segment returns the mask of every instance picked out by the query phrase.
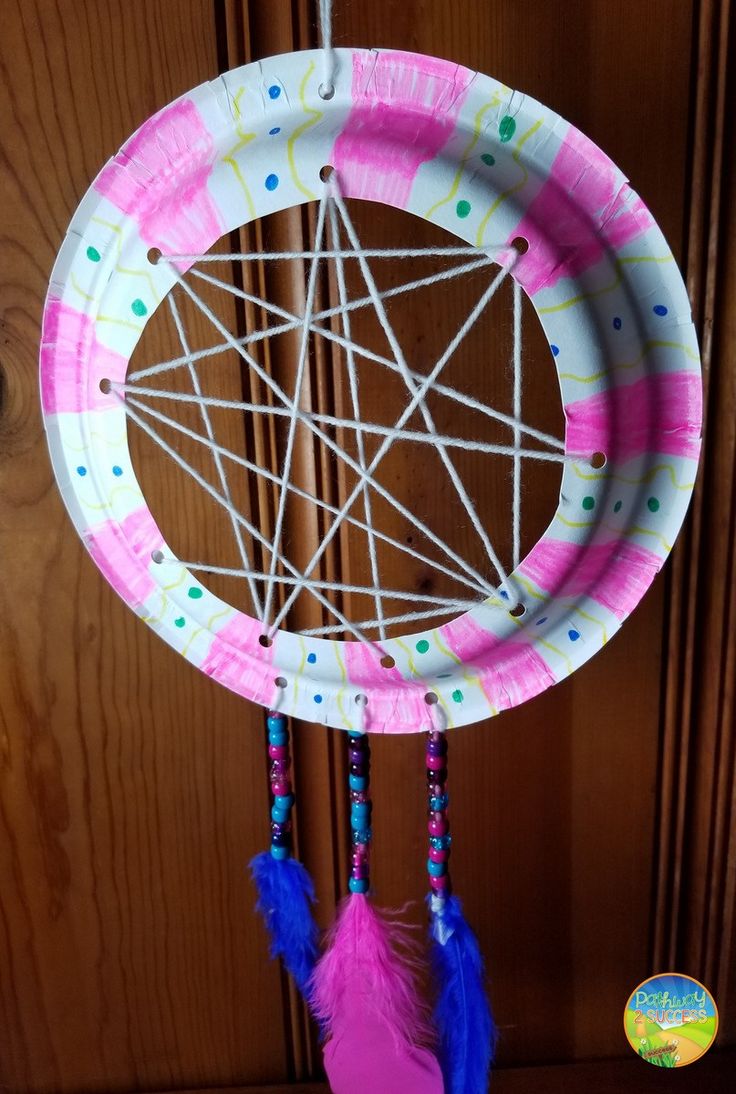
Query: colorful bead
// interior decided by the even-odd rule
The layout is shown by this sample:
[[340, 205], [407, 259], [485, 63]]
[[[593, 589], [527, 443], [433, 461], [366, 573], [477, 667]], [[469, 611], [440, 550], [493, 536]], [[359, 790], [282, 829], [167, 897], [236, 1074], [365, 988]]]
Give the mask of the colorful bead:
[[284, 846], [271, 845], [271, 853], [274, 858], [282, 860], [289, 857], [289, 847]]
[[368, 780], [367, 776], [355, 775], [351, 774], [349, 777], [349, 784], [351, 791], [363, 791], [367, 789], [368, 784]]
[[289, 755], [288, 748], [284, 745], [279, 745], [269, 744], [268, 751], [269, 757], [273, 760], [282, 760], [287, 759]]
[[445, 761], [443, 757], [439, 755], [428, 755], [426, 759], [427, 767], [430, 771], [435, 772], [442, 770], [445, 765]]
[[281, 732], [269, 732], [269, 745], [286, 746], [289, 740], [288, 734]]
[[433, 731], [428, 734], [425, 751], [426, 772], [428, 789], [428, 823], [429, 841], [427, 869], [431, 891], [444, 897], [448, 896], [451, 889], [448, 870], [451, 840], [447, 815], [449, 799], [446, 789], [448, 744], [445, 734], [438, 731]]
[[372, 810], [372, 803], [369, 801], [357, 801], [352, 803], [351, 808], [351, 815], [362, 816], [369, 815]]
[[427, 870], [431, 877], [435, 877], [442, 876], [447, 873], [447, 867], [446, 863], [437, 863], [428, 858], [427, 863]]
[[352, 840], [354, 844], [365, 844], [370, 842], [372, 838], [372, 828], [364, 828], [362, 829], [353, 829]]
[[352, 893], [359, 893], [364, 894], [368, 892], [370, 881], [366, 878], [357, 879], [351, 877], [349, 880], [349, 888]]
[[291, 787], [289, 781], [286, 779], [277, 779], [271, 782], [272, 793], [276, 799], [289, 796], [291, 795]]
[[281, 809], [274, 805], [271, 809], [271, 820], [278, 823], [282, 823], [289, 820], [290, 811], [285, 809]]
[[449, 859], [449, 849], [438, 849], [430, 846], [429, 855], [430, 860], [436, 863], [445, 862]]
[[430, 885], [433, 891], [438, 892], [445, 891], [450, 889], [450, 881], [449, 874], [445, 873], [444, 875], [435, 877], [436, 876], [430, 876]]
[[429, 800], [429, 807], [431, 811], [442, 811], [446, 809], [449, 803], [449, 797], [446, 793], [438, 796], [431, 796]]
[[294, 805], [295, 799], [294, 794], [289, 792], [283, 795], [275, 795], [274, 803], [278, 808], [285, 809], [289, 809]]

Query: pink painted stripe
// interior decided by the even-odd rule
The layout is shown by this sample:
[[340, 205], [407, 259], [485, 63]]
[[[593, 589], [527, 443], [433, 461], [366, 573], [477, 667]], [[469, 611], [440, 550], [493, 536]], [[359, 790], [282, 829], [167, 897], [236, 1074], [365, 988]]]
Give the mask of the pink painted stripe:
[[696, 372], [684, 371], [669, 373], [659, 373], [645, 377], [632, 384], [616, 386], [588, 398], [567, 404], [565, 410], [567, 420], [566, 441], [567, 451], [573, 453], [604, 452], [608, 458], [623, 461], [647, 452], [666, 454], [696, 459], [699, 453], [702, 412], [702, 380]]
[[135, 608], [140, 607], [157, 586], [148, 569], [151, 564], [151, 552], [163, 547], [163, 539], [148, 509], [142, 507], [131, 513], [121, 522], [110, 520], [85, 533], [84, 540], [92, 557], [108, 582], [129, 605]]
[[623, 620], [639, 602], [664, 562], [658, 555], [636, 544], [620, 539], [588, 546], [547, 538], [538, 542], [521, 565], [521, 572], [553, 597], [571, 597], [587, 595], [613, 613], [618, 619]]
[[404, 679], [396, 666], [387, 669], [381, 665], [380, 660], [382, 654], [379, 648], [357, 641], [348, 641], [342, 646], [341, 654], [345, 665], [347, 677], [351, 684], [358, 685], [382, 687], [392, 681], [399, 683]]
[[608, 248], [616, 250], [647, 232], [654, 224], [651, 214], [626, 183], [622, 184], [620, 174], [610, 159], [582, 133], [570, 126], [554, 161], [549, 175], [510, 238], [521, 236], [529, 240], [530, 248], [515, 267], [515, 275], [530, 295], [555, 285], [561, 278], [575, 278], [598, 262]]
[[206, 186], [216, 157], [214, 142], [193, 102], [182, 98], [147, 120], [100, 173], [93, 186], [118, 208], [136, 220], [143, 240], [167, 253], [204, 253], [217, 240], [224, 230], [218, 210]]
[[[264, 627], [259, 621], [239, 612], [214, 636], [206, 656], [199, 667], [205, 673], [237, 693], [261, 702], [272, 702], [276, 687], [269, 678], [272, 672], [272, 663], [275, 646], [263, 647], [258, 641]], [[264, 695], [264, 686], [268, 693]]]
[[538, 694], [556, 682], [553, 672], [537, 651], [528, 642], [508, 640], [504, 641], [480, 627], [470, 616], [461, 616], [440, 628], [443, 640], [470, 670], [478, 673], [485, 694], [490, 704], [498, 710], [511, 708]]
[[99, 344], [96, 338], [94, 322], [90, 317], [51, 297], [47, 302], [43, 319], [42, 343], [40, 354], [40, 376], [42, 405], [45, 413], [75, 412], [109, 409], [117, 405], [117, 401], [99, 390], [99, 381], [105, 377], [118, 382], [124, 382], [127, 365], [126, 358]]
[[354, 52], [353, 57], [352, 92], [353, 106], [344, 128], [335, 143], [332, 160], [347, 196], [383, 201], [399, 207], [406, 207], [415, 178], [421, 165], [437, 156], [452, 135], [473, 74], [469, 69], [444, 61], [403, 52]]

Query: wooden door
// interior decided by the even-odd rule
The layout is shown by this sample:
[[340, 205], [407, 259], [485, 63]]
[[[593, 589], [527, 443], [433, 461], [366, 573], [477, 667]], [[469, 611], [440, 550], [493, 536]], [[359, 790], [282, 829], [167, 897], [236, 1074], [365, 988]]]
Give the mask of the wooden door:
[[[0, 42], [2, 243], [0, 250], [0, 496], [3, 560], [0, 803], [0, 1083], [10, 1091], [250, 1089], [320, 1078], [318, 1043], [292, 987], [269, 958], [245, 865], [268, 841], [268, 794], [261, 714], [179, 659], [124, 607], [87, 558], [62, 508], [47, 458], [37, 394], [39, 320], [51, 265], [73, 211], [100, 165], [147, 116], [191, 87], [247, 60], [317, 44], [315, 6], [303, 0], [265, 4], [197, 0], [5, 1]], [[454, 4], [335, 3], [335, 44], [399, 48], [446, 56], [531, 94], [577, 125], [622, 166], [653, 212], [684, 268], [702, 341], [707, 393], [706, 452], [691, 517], [672, 559], [620, 636], [572, 678], [522, 707], [457, 734], [452, 751], [453, 877], [486, 952], [500, 1033], [500, 1067], [625, 1056], [620, 1017], [630, 990], [650, 973], [672, 966], [705, 980], [717, 996], [724, 1045], [734, 1037], [734, 736], [735, 331], [729, 300], [735, 286], [734, 157], [730, 0], [576, 0], [563, 6], [532, 0], [468, 0]], [[422, 740], [412, 736], [375, 743], [375, 891], [387, 907], [415, 901], [410, 917], [423, 922]], [[299, 853], [315, 877], [324, 926], [344, 888], [347, 858], [342, 743], [331, 730], [295, 726]], [[172, 525], [195, 526], [203, 515], [164, 471], [157, 503]], [[419, 303], [401, 317], [401, 336], [414, 344], [433, 326], [436, 304]], [[549, 390], [541, 383], [528, 391], [530, 415], [546, 421]], [[297, 216], [273, 230], [295, 243], [305, 223]], [[386, 243], [395, 227], [388, 219], [361, 227]], [[304, 283], [285, 281], [272, 289], [298, 301]], [[465, 289], [454, 288], [442, 306], [462, 308]]]

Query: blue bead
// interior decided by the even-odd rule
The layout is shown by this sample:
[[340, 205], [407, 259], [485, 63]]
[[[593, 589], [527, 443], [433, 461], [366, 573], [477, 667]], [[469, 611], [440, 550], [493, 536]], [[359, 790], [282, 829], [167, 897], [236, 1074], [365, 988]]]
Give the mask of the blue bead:
[[269, 744], [280, 746], [288, 744], [289, 738], [288, 734], [284, 732], [269, 732]]
[[349, 730], [348, 733], [349, 738], [356, 739], [362, 738], [366, 736], [366, 735], [363, 731], [359, 731]]
[[363, 776], [349, 775], [349, 786], [352, 791], [362, 791], [366, 789], [368, 785], [368, 779]]
[[438, 797], [430, 797], [430, 809], [435, 812], [445, 810], [449, 803], [449, 798], [448, 794], [444, 794]]
[[369, 888], [369, 879], [357, 879], [351, 877], [348, 882], [350, 891], [353, 893], [367, 893]]
[[293, 793], [290, 793], [286, 795], [276, 795], [274, 798], [274, 805], [280, 809], [289, 809], [294, 805], [295, 797]]
[[428, 858], [427, 863], [427, 868], [429, 875], [435, 877], [444, 876], [447, 871], [447, 863], [435, 862]]
[[270, 730], [286, 730], [286, 726], [287, 720], [285, 716], [277, 714], [272, 714], [267, 717], [267, 725]]
[[430, 837], [429, 843], [434, 849], [441, 850], [446, 850], [450, 848], [452, 840], [451, 835], [447, 834], [448, 835], [437, 837]]
[[271, 845], [271, 855], [276, 859], [283, 860], [289, 857], [289, 851], [288, 847]]
[[289, 810], [282, 809], [274, 805], [271, 809], [271, 819], [276, 823], [284, 823], [289, 820]]
[[372, 836], [372, 830], [369, 826], [368, 828], [357, 829], [353, 828], [352, 839], [352, 843], [367, 843], [371, 842]]
[[351, 806], [351, 815], [359, 817], [365, 816], [371, 813], [371, 802], [354, 802]]

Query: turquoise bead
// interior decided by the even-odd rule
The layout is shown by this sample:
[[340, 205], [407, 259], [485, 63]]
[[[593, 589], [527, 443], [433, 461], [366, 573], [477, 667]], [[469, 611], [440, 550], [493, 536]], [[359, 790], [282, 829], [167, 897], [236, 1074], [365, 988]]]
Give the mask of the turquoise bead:
[[271, 810], [271, 819], [276, 823], [284, 823], [289, 820], [290, 810], [280, 808], [274, 805]]
[[269, 732], [269, 743], [273, 745], [282, 746], [288, 744], [288, 734], [284, 732], [275, 732]]
[[289, 848], [282, 846], [277, 846], [271, 845], [271, 853], [274, 858], [278, 860], [283, 860], [289, 857]]
[[445, 810], [449, 803], [449, 798], [447, 794], [444, 794], [438, 797], [430, 797], [430, 809], [435, 812]]
[[358, 817], [362, 817], [371, 813], [371, 804], [368, 802], [354, 802], [351, 806], [351, 815]]
[[427, 869], [430, 876], [437, 877], [445, 875], [447, 871], [447, 867], [446, 863], [439, 863], [433, 862], [430, 858], [427, 861]]
[[287, 724], [285, 718], [276, 716], [278, 717], [267, 717], [267, 726], [269, 731], [274, 731], [287, 732]]
[[353, 843], [364, 844], [371, 842], [372, 836], [372, 830], [370, 827], [366, 828], [357, 828], [351, 823], [351, 827], [353, 830], [353, 834], [352, 839]]
[[349, 786], [352, 791], [361, 791], [367, 789], [368, 783], [368, 778], [363, 776], [349, 775]]
[[285, 795], [276, 795], [274, 798], [274, 806], [283, 810], [288, 810], [294, 805], [295, 797], [293, 793]]
[[349, 888], [352, 893], [360, 893], [364, 894], [368, 892], [369, 886], [369, 879], [359, 879], [350, 877], [349, 882]]

